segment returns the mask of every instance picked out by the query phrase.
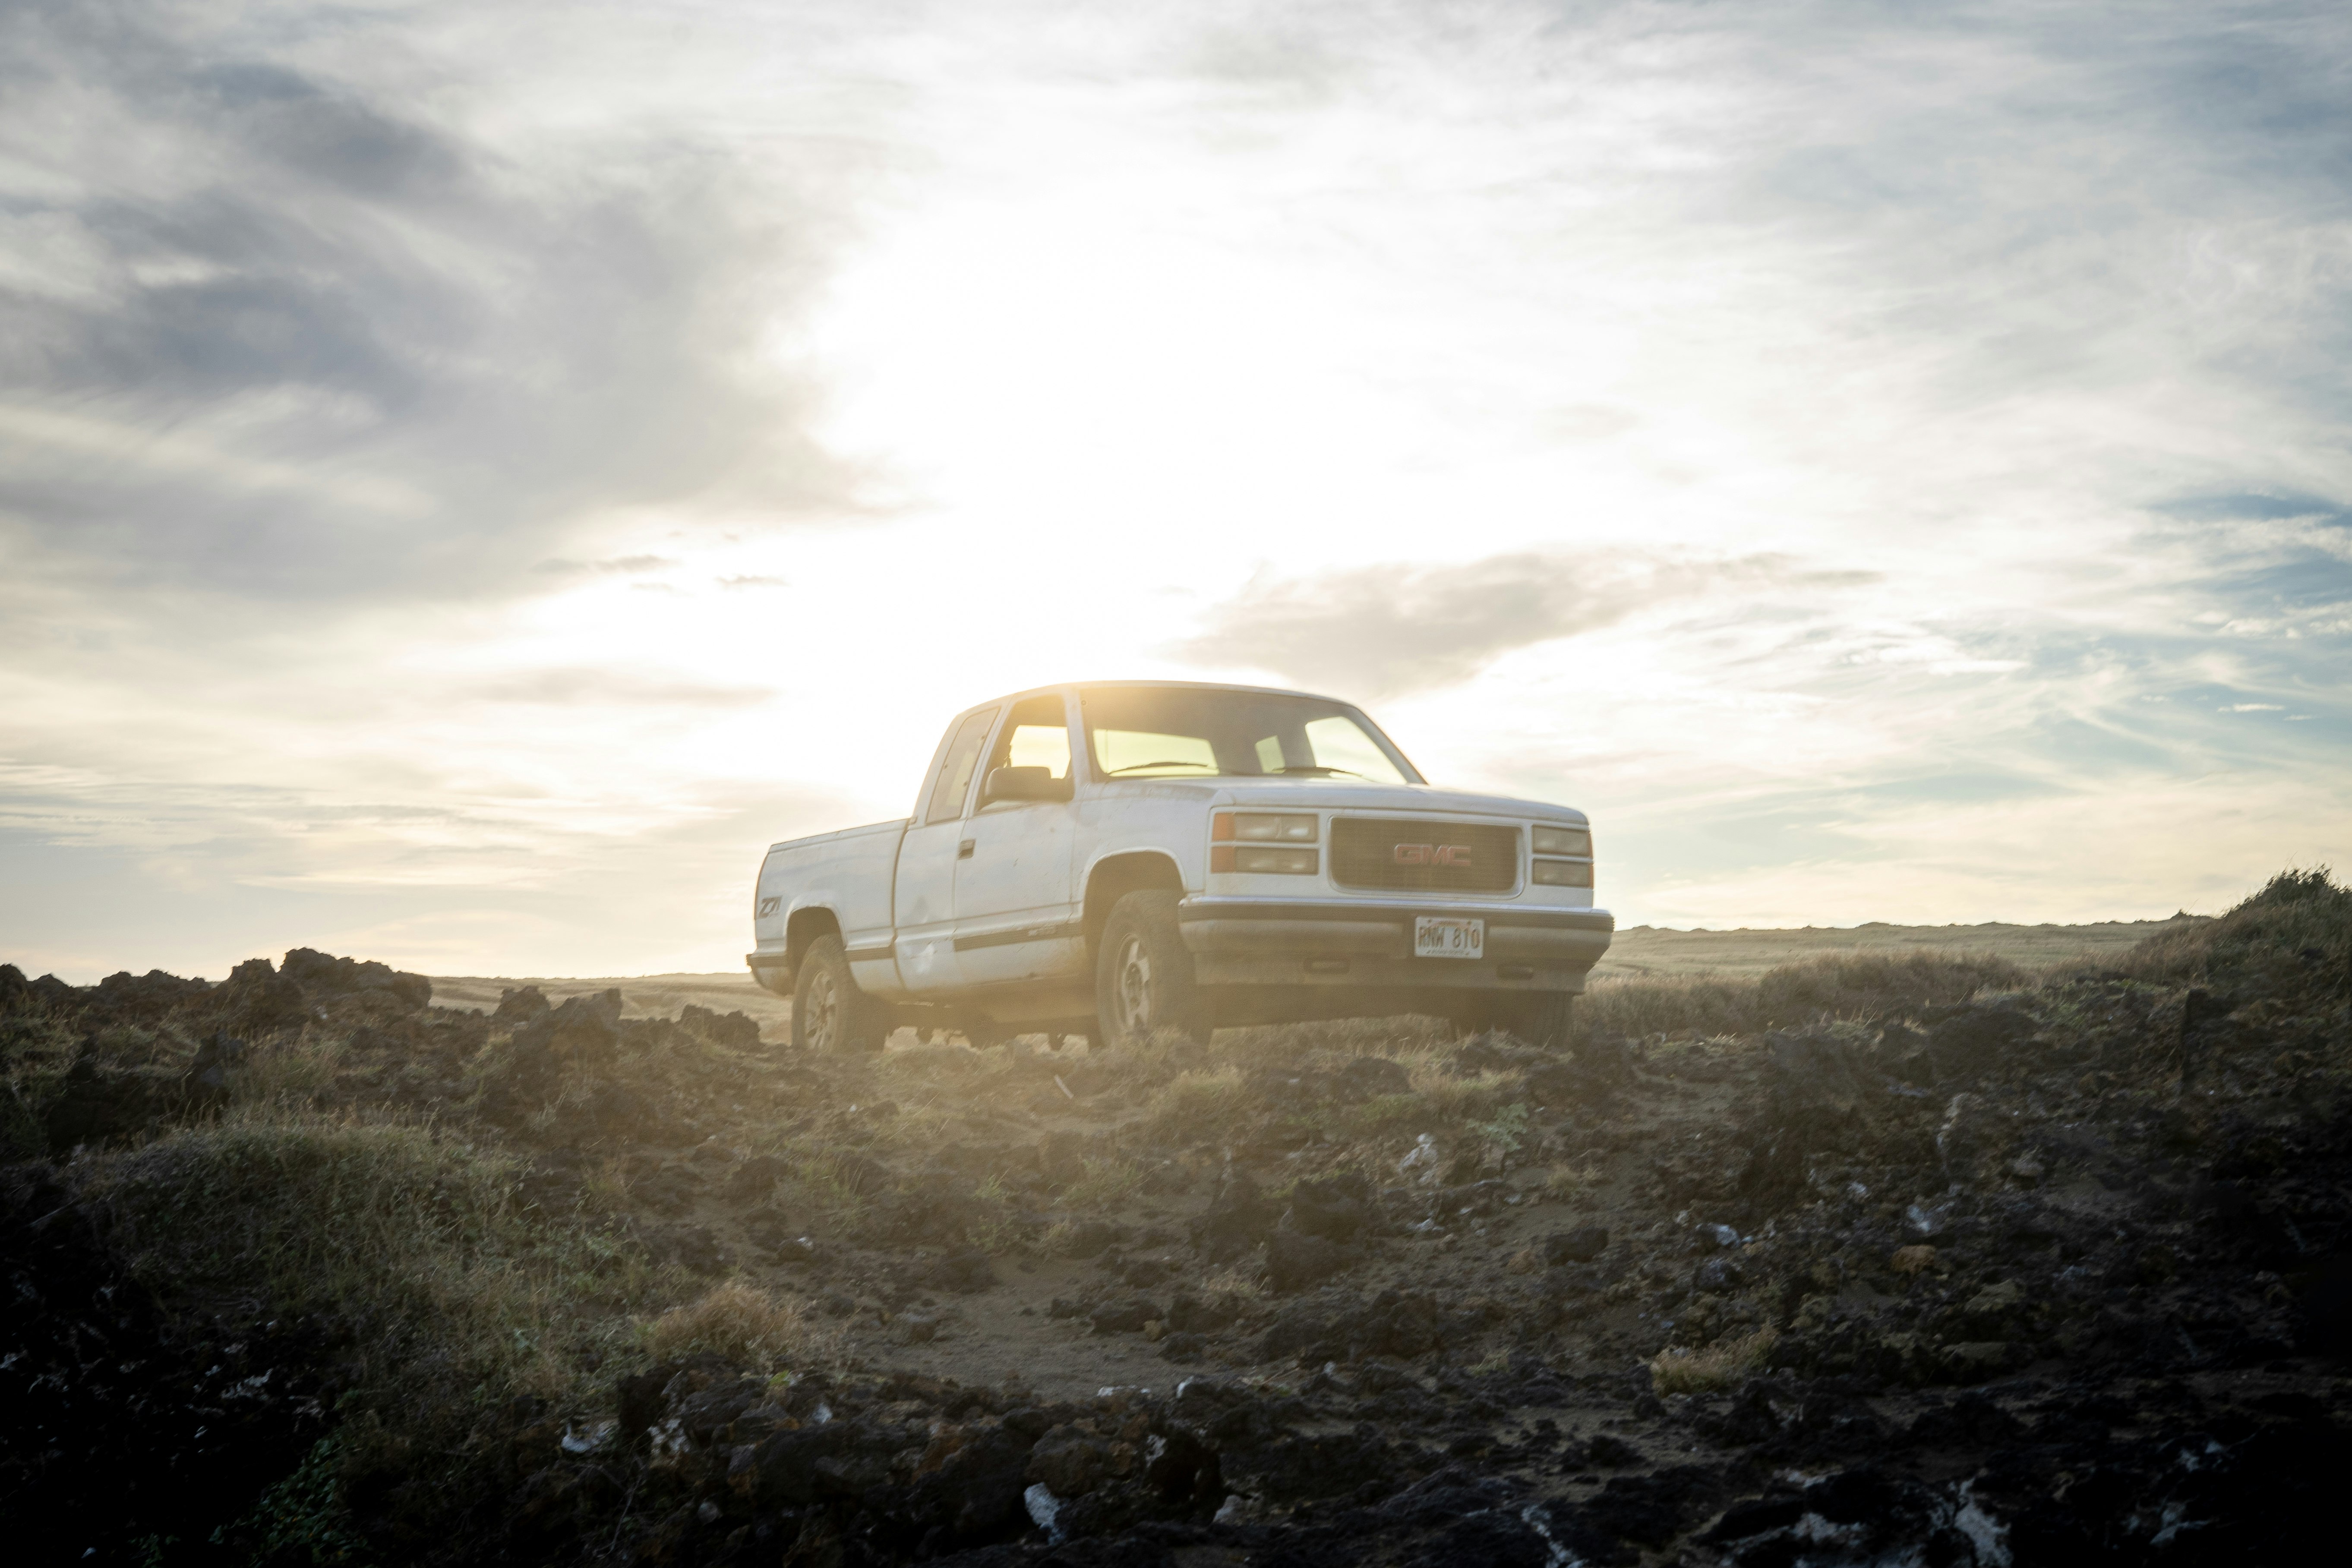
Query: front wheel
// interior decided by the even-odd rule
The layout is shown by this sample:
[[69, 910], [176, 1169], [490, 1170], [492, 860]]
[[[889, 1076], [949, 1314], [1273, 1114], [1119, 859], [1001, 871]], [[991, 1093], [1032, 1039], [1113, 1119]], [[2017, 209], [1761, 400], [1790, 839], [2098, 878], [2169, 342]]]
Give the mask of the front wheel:
[[1174, 1029], [1204, 1045], [1209, 1039], [1213, 1017], [1208, 999], [1195, 982], [1192, 958], [1182, 942], [1176, 916], [1177, 894], [1148, 889], [1127, 894], [1116, 903], [1103, 928], [1097, 956], [1096, 991], [1101, 1042], [1115, 1047], [1143, 1040], [1160, 1029]]
[[880, 1051], [887, 1036], [879, 1006], [858, 987], [851, 973], [841, 939], [826, 935], [812, 941], [800, 963], [792, 1015], [792, 1038], [794, 1047], [824, 1053]]

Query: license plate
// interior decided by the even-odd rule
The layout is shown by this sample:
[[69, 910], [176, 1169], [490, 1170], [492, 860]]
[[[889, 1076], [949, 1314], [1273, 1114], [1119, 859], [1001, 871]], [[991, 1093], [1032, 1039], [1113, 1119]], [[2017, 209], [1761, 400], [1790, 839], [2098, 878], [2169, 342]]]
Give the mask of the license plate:
[[1484, 920], [1476, 918], [1450, 918], [1423, 916], [1415, 918], [1414, 951], [1417, 957], [1476, 960], [1483, 957]]

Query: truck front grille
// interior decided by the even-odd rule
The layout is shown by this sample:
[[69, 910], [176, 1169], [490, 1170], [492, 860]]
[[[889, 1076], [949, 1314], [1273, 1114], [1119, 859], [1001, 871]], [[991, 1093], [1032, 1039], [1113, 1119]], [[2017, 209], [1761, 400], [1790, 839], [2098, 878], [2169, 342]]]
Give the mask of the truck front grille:
[[1331, 875], [1336, 884], [1349, 887], [1398, 890], [1470, 892], [1509, 891], [1518, 879], [1520, 834], [1516, 827], [1408, 820], [1339, 818], [1332, 823]]

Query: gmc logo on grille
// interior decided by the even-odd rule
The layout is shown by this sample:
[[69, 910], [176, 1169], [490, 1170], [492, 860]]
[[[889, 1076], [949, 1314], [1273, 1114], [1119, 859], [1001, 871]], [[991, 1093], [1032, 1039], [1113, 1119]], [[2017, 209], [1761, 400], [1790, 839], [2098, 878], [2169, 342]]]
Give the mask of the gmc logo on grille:
[[1470, 867], [1473, 859], [1471, 847], [1456, 845], [1401, 844], [1393, 846], [1392, 858], [1396, 864], [1412, 866]]

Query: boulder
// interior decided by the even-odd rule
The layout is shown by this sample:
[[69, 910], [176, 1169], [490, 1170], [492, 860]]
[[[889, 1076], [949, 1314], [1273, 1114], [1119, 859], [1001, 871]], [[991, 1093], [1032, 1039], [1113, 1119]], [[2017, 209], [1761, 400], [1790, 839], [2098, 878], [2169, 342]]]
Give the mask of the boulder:
[[1278, 1293], [1291, 1293], [1306, 1289], [1361, 1261], [1361, 1252], [1318, 1237], [1277, 1230], [1268, 1241], [1266, 1265], [1269, 1286]]
[[1148, 1321], [1165, 1321], [1166, 1311], [1140, 1294], [1108, 1300], [1094, 1307], [1087, 1315], [1094, 1332], [1098, 1335], [1141, 1331]]
[[1229, 1172], [1205, 1210], [1192, 1223], [1192, 1240], [1207, 1262], [1213, 1264], [1237, 1258], [1253, 1249], [1271, 1233], [1281, 1212], [1265, 1198], [1256, 1184], [1244, 1172]]
[[1580, 1226], [1567, 1231], [1555, 1233], [1544, 1239], [1540, 1246], [1540, 1255], [1545, 1265], [1555, 1267], [1574, 1263], [1589, 1263], [1599, 1258], [1609, 1245], [1610, 1232], [1603, 1226]]
[[2002, 1068], [2038, 1030], [2038, 1022], [2012, 1002], [2002, 1000], [1967, 1004], [1929, 1028], [1926, 1048], [1938, 1082], [1948, 1083], [1968, 1079]]
[[1342, 1243], [1351, 1241], [1370, 1215], [1373, 1195], [1369, 1183], [1360, 1173], [1349, 1172], [1318, 1180], [1299, 1182], [1293, 1189], [1287, 1220], [1297, 1232]]

